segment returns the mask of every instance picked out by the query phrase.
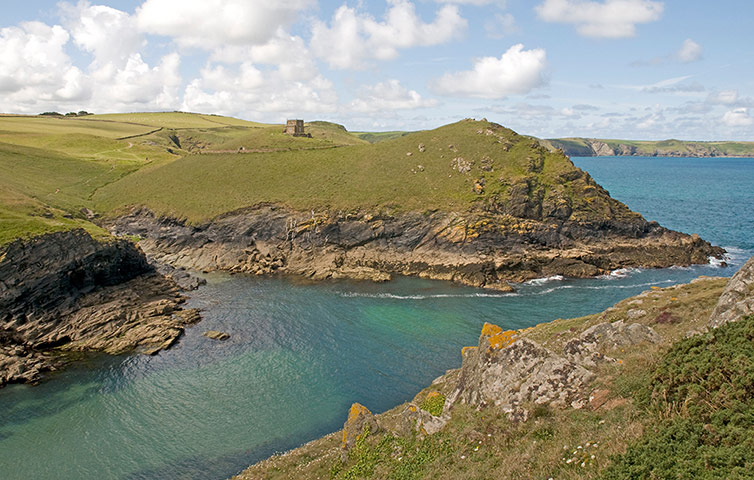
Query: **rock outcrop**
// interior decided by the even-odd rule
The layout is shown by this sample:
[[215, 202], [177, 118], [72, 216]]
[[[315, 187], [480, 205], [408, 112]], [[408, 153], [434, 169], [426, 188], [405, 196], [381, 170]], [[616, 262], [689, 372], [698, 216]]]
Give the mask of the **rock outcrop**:
[[[627, 324], [622, 321], [607, 322], [592, 326], [586, 330], [577, 338], [570, 340], [564, 347], [564, 354], [569, 360], [592, 368], [602, 361], [611, 361], [612, 359], [606, 356], [605, 352], [615, 348], [643, 343], [661, 343], [661, 337], [650, 327], [637, 323]], [[634, 310], [629, 310], [629, 314]]]
[[173, 344], [183, 331], [183, 326], [199, 319], [197, 312], [180, 308], [184, 300], [175, 283], [158, 274], [149, 266], [144, 255], [131, 243], [125, 240], [97, 241], [81, 230], [50, 234], [10, 244], [0, 256], [0, 386], [10, 382], [37, 382], [43, 371], [54, 369], [66, 360], [64, 352], [100, 351], [116, 355], [134, 350], [146, 353], [154, 353]]
[[496, 325], [485, 324], [477, 347], [468, 348], [464, 350], [460, 377], [456, 389], [446, 400], [446, 409], [458, 402], [480, 407], [492, 406], [501, 410], [515, 419], [526, 419], [528, 414], [526, 407], [531, 404], [564, 407], [581, 408], [588, 403], [588, 386], [595, 376], [584, 367], [546, 349], [530, 339], [520, 337], [513, 331], [504, 331]]
[[[558, 219], [560, 200], [544, 193], [538, 208], [523, 206], [520, 214], [536, 218], [522, 218], [500, 211], [492, 203], [487, 211], [460, 213], [445, 212], [388, 214], [328, 212], [297, 212], [281, 206], [266, 204], [225, 215], [201, 225], [192, 225], [170, 218], [160, 218], [145, 210], [134, 210], [131, 214], [114, 220], [109, 226], [116, 235], [128, 234], [140, 236], [139, 246], [158, 262], [182, 268], [204, 271], [222, 270], [256, 274], [287, 273], [315, 279], [347, 278], [383, 281], [396, 274], [451, 281], [478, 287], [510, 291], [509, 283], [556, 275], [588, 277], [627, 267], [662, 267], [708, 262], [709, 256], [721, 256], [724, 250], [710, 245], [696, 236], [670, 231], [627, 210], [613, 219], [574, 220], [582, 214], [570, 207], [561, 213], [569, 219]], [[516, 204], [507, 199], [505, 209]], [[543, 214], [544, 204], [550, 209]]]
[[709, 319], [709, 328], [716, 328], [730, 322], [735, 322], [745, 316], [754, 314], [754, 256], [747, 261], [729, 281]]

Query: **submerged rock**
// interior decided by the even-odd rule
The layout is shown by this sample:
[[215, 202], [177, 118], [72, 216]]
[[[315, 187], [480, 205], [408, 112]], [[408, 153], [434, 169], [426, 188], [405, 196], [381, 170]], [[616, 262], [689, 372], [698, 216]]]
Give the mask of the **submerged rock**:
[[230, 335], [227, 333], [219, 331], [211, 330], [204, 332], [203, 335], [211, 339], [223, 341], [229, 339]]

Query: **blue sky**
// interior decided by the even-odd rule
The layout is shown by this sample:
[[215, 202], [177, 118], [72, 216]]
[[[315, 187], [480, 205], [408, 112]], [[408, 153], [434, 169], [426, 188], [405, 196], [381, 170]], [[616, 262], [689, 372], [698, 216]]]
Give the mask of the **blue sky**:
[[432, 128], [464, 118], [488, 118], [523, 133], [543, 137], [581, 136], [640, 139], [754, 140], [754, 11], [754, 2], [739, 0], [716, 2], [697, 0], [445, 0], [335, 1], [293, 0], [274, 2], [255, 0], [111, 0], [103, 1], [5, 1], [0, 27], [0, 113], [35, 113], [51, 110], [109, 112], [179, 110], [221, 114], [268, 122], [280, 122], [289, 117], [328, 120], [344, 124], [349, 130], [395, 130]]

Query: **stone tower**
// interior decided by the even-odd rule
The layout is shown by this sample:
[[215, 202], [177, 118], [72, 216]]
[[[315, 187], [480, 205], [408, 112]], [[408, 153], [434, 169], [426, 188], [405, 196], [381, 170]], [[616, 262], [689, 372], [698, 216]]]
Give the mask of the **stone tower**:
[[295, 136], [306, 136], [304, 129], [304, 121], [301, 119], [293, 119], [292, 121], [290, 118], [287, 122], [286, 127], [283, 133]]

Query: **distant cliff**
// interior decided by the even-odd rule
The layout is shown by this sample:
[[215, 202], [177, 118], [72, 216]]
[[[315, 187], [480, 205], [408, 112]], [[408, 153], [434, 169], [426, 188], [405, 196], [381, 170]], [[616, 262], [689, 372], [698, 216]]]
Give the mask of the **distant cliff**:
[[677, 157], [754, 157], [754, 142], [707, 142], [685, 141], [672, 139], [660, 141], [611, 140], [587, 138], [562, 138], [541, 140], [542, 145], [552, 150], [561, 149], [567, 156], [654, 156]]

